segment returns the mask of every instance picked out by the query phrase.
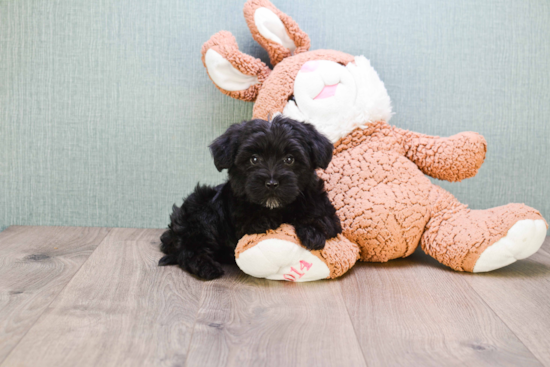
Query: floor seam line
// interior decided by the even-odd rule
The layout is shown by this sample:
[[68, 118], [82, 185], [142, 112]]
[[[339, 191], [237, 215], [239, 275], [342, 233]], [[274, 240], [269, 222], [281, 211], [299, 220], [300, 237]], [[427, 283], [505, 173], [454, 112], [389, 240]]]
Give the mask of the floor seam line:
[[[351, 325], [353, 331], [356, 338], [357, 343], [361, 352], [365, 365], [366, 366], [368, 367], [369, 365], [367, 361], [362, 347], [352, 320], [351, 319], [350, 313], [344, 298], [344, 293], [342, 289], [341, 280], [339, 280], [339, 284], [340, 295], [345, 308], [348, 319]], [[357, 280], [357, 277], [354, 278]]]
[[477, 295], [482, 302], [503, 324], [517, 339], [531, 354], [542, 366], [546, 366], [546, 364], [541, 361], [535, 354], [524, 342], [508, 324], [500, 316], [485, 300], [475, 288], [471, 285], [469, 280], [467, 279], [466, 278], [465, 282], [470, 289]]
[[194, 335], [194, 333], [196, 326], [198, 318], [198, 315], [202, 307], [202, 306], [204, 295], [206, 285], [202, 283], [201, 292], [201, 293], [199, 301], [199, 305], [196, 312], [194, 320], [188, 347], [187, 348], [185, 357], [184, 366], [187, 365], [187, 362]]

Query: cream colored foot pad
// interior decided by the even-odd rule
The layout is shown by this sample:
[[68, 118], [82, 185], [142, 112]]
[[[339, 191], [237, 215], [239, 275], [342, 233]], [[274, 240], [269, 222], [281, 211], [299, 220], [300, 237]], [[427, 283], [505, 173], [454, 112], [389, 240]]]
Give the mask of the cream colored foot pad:
[[306, 249], [292, 242], [278, 239], [268, 239], [258, 243], [257, 245], [241, 253], [236, 260], [237, 264], [242, 271], [252, 276], [260, 278], [264, 278], [272, 280], [284, 280], [298, 282], [315, 281], [329, 277], [330, 271], [326, 264]]
[[488, 272], [511, 264], [518, 260], [527, 258], [537, 252], [544, 241], [547, 231], [546, 226], [543, 220], [527, 220], [519, 220], [508, 232], [507, 235], [489, 247], [481, 254], [474, 267], [473, 272]]

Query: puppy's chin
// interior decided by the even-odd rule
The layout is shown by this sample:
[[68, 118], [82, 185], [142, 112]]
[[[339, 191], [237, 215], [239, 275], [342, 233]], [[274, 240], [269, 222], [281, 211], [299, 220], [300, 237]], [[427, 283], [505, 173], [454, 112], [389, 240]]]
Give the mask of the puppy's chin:
[[248, 194], [247, 197], [248, 201], [262, 206], [271, 210], [276, 209], [280, 209], [285, 207], [293, 202], [298, 196], [290, 192], [286, 192], [282, 193], [272, 194], [274, 193], [259, 195], [252, 195]]
[[278, 208], [282, 206], [282, 204], [280, 200], [276, 198], [268, 198], [264, 203], [263, 205], [267, 208], [272, 209]]
[[247, 201], [262, 206], [271, 210], [274, 209], [280, 209], [285, 207], [295, 201], [301, 191], [292, 178], [283, 180], [281, 180], [277, 189], [273, 190], [267, 189], [264, 183], [266, 179], [263, 177], [258, 180], [253, 177], [246, 182], [243, 190], [246, 196]]

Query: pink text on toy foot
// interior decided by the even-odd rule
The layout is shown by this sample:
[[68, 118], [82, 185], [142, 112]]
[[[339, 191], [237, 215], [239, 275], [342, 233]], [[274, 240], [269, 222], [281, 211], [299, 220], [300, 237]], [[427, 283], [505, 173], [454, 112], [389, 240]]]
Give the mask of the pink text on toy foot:
[[[300, 271], [296, 270], [293, 266], [291, 269], [290, 273], [285, 273], [283, 276], [284, 279], [288, 281], [295, 281], [305, 275], [306, 272], [309, 271], [313, 264], [307, 262], [301, 259], [300, 264]], [[292, 274], [293, 271], [296, 274]], [[298, 278], [295, 277], [298, 276]]]

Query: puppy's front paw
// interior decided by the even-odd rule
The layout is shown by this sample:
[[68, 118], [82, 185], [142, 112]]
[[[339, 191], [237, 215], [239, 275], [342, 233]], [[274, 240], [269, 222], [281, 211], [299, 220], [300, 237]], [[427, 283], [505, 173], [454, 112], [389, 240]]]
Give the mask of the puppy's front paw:
[[224, 272], [220, 264], [212, 259], [206, 254], [201, 254], [193, 257], [188, 260], [183, 264], [181, 264], [184, 269], [197, 276], [200, 278], [207, 280], [210, 280], [218, 278], [222, 276]]
[[324, 226], [324, 229], [326, 233], [326, 238], [327, 240], [335, 237], [339, 234], [342, 233], [342, 229], [340, 221], [340, 219], [335, 215], [331, 217], [325, 217], [322, 222]]
[[162, 266], [173, 265], [177, 264], [177, 256], [173, 255], [167, 255], [163, 257], [158, 261], [158, 266]]
[[211, 280], [216, 279], [220, 277], [224, 274], [222, 267], [218, 264], [216, 264], [212, 263], [207, 265], [198, 272], [197, 275], [198, 276], [203, 279], [207, 280]]
[[296, 227], [296, 233], [302, 244], [309, 250], [320, 250], [324, 248], [326, 240], [324, 233], [314, 227], [310, 226], [305, 226], [303, 227]]

